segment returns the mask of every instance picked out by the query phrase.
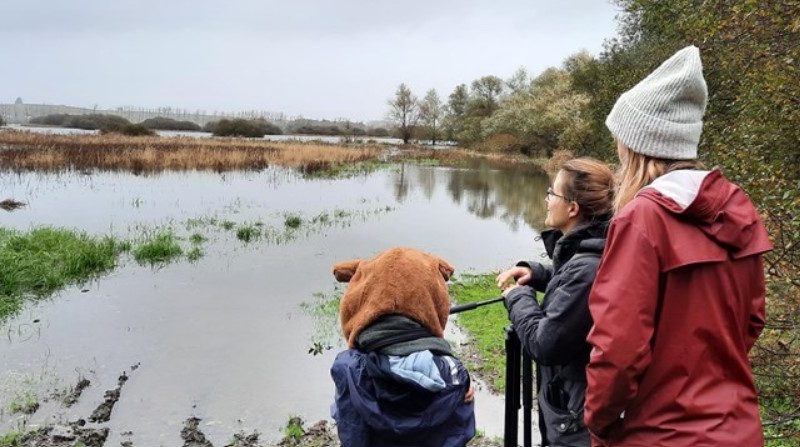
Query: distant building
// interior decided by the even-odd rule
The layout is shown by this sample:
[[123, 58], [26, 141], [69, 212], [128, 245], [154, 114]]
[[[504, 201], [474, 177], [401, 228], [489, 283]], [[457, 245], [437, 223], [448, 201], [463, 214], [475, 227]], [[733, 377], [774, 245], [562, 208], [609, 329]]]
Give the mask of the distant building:
[[16, 102], [15, 100], [15, 104], [19, 105], [23, 104], [23, 101], [21, 97], [17, 97]]

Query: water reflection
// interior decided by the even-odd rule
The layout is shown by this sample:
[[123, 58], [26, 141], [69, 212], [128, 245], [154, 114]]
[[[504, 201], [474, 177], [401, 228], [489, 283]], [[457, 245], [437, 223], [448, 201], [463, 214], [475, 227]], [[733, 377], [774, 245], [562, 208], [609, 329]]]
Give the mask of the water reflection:
[[[547, 211], [545, 202], [546, 190], [550, 181], [548, 176], [534, 167], [521, 166], [499, 169], [484, 161], [473, 161], [467, 169], [461, 168], [424, 169], [403, 164], [395, 171], [392, 183], [396, 200], [401, 203], [412, 189], [419, 189], [426, 198], [430, 199], [433, 195], [438, 182], [443, 183], [452, 200], [459, 205], [464, 205], [469, 212], [483, 219], [499, 218], [516, 230], [521, 221], [533, 228], [542, 228]], [[416, 169], [416, 179], [409, 178], [409, 169]]]

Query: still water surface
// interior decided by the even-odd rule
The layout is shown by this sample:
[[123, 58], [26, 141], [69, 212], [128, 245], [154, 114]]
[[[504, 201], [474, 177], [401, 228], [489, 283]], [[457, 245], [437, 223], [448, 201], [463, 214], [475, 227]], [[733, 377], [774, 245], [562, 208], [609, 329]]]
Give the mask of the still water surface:
[[[259, 430], [265, 439], [276, 439], [289, 415], [299, 414], [309, 421], [328, 418], [333, 389], [328, 370], [342, 342], [329, 340], [333, 348], [315, 356], [307, 351], [320, 332], [319, 321], [302, 306], [341, 290], [332, 277], [331, 266], [341, 260], [370, 257], [391, 246], [411, 246], [436, 254], [456, 266], [456, 273], [494, 271], [521, 259], [539, 258], [542, 248], [534, 240], [544, 216], [545, 175], [527, 170], [500, 170], [479, 164], [467, 169], [404, 165], [343, 179], [311, 179], [281, 168], [235, 173], [169, 172], [144, 177], [121, 173], [63, 174], [0, 174], [0, 196], [28, 202], [28, 206], [11, 213], [0, 211], [0, 226], [23, 230], [44, 225], [74, 228], [94, 234], [136, 239], [146, 232], [169, 227], [181, 237], [184, 250], [192, 246], [187, 237], [197, 232], [209, 239], [201, 245], [206, 255], [194, 263], [183, 260], [159, 267], [139, 266], [125, 254], [116, 270], [90, 283], [70, 286], [50, 299], [28, 305], [19, 315], [0, 326], [0, 403], [4, 405], [21, 389], [32, 389], [40, 395], [75, 384], [81, 375], [93, 382], [76, 405], [66, 410], [55, 399], [45, 403], [28, 423], [69, 420], [88, 416], [124, 370], [130, 375], [107, 426], [112, 429], [107, 446], [130, 440], [136, 445], [181, 445], [180, 431], [187, 416], [202, 417], [201, 428], [215, 445], [224, 445], [234, 432]], [[263, 228], [282, 228], [286, 214], [302, 215], [305, 223], [290, 240], [278, 243], [262, 239], [243, 244], [233, 232], [207, 222], [228, 220], [239, 225], [261, 221]], [[478, 426], [491, 436], [502, 435], [502, 399], [485, 391], [478, 394], [476, 404]], [[311, 218], [322, 213], [341, 216], [325, 227], [308, 224]], [[18, 416], [0, 415], [0, 434], [16, 426]], [[451, 330], [451, 340], [461, 336]]]

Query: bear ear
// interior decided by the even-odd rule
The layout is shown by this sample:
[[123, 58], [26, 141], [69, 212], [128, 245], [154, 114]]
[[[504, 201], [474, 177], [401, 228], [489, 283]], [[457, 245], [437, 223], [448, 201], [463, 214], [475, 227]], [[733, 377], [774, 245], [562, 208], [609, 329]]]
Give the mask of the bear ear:
[[445, 280], [445, 281], [449, 280], [454, 272], [454, 268], [450, 264], [440, 258], [438, 261], [439, 262], [438, 267], [440, 272]]
[[342, 282], [349, 282], [352, 277], [355, 273], [361, 261], [359, 258], [355, 260], [346, 261], [335, 264], [333, 268], [333, 273], [337, 281]]

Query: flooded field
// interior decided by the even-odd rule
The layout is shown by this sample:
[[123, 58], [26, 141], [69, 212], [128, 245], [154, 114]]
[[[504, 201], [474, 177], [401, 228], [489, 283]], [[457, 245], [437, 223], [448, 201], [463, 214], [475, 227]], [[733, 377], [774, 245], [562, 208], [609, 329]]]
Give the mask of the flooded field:
[[[391, 246], [411, 246], [439, 255], [455, 266], [456, 273], [496, 271], [521, 258], [539, 257], [540, 247], [533, 242], [544, 216], [545, 175], [525, 169], [501, 171], [482, 164], [461, 168], [399, 164], [375, 171], [336, 179], [310, 178], [284, 168], [229, 173], [171, 172], [149, 175], [101, 172], [53, 174], [0, 174], [0, 198], [10, 197], [28, 204], [12, 212], [0, 211], [0, 227], [24, 230], [40, 226], [57, 226], [134, 241], [162, 232], [172, 233], [185, 254], [195, 250], [196, 257], [180, 256], [170, 262], [152, 265], [137, 263], [131, 254], [123, 254], [117, 269], [89, 283], [70, 286], [46, 300], [28, 303], [21, 312], [0, 325], [0, 433], [28, 426], [90, 417], [109, 391], [119, 388], [119, 397], [105, 426], [111, 430], [106, 445], [181, 446], [181, 431], [188, 417], [200, 418], [199, 426], [213, 445], [225, 445], [236, 432], [261, 432], [264, 440], [276, 440], [290, 415], [299, 415], [309, 422], [328, 418], [333, 389], [328, 370], [337, 352], [343, 348], [336, 331], [336, 318], [316, 311], [341, 290], [330, 272], [335, 261], [370, 257]], [[489, 437], [502, 435], [502, 399], [483, 390], [476, 398], [478, 425]], [[10, 403], [34, 401], [40, 406], [32, 415], [9, 412]], [[64, 399], [83, 377], [91, 382], [70, 407]], [[464, 337], [452, 326], [448, 337], [457, 343]]]

